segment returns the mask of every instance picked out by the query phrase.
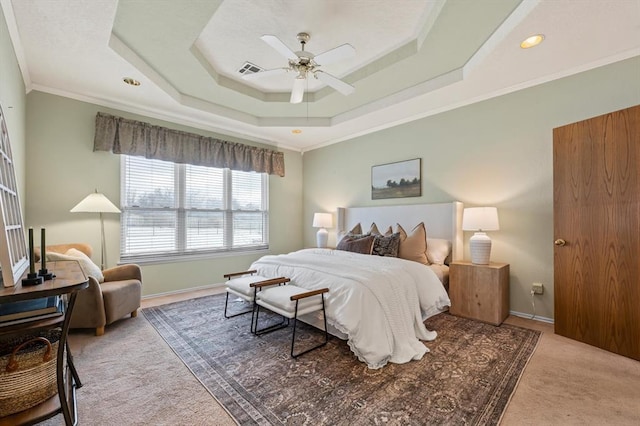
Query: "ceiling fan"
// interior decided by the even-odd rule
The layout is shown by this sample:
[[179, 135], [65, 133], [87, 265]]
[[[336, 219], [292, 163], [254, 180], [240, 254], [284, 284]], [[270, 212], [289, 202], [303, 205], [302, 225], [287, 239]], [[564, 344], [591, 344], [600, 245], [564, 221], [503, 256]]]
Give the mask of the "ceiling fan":
[[297, 34], [297, 38], [301, 45], [301, 51], [294, 52], [277, 37], [273, 35], [264, 35], [260, 38], [288, 60], [288, 66], [246, 75], [241, 78], [248, 80], [281, 74], [291, 71], [298, 73], [295, 79], [291, 93], [290, 103], [299, 103], [303, 100], [305, 80], [310, 76], [320, 80], [344, 95], [348, 95], [356, 91], [353, 86], [318, 68], [340, 60], [351, 58], [355, 55], [355, 48], [347, 43], [317, 55], [305, 50], [305, 45], [310, 39], [310, 34], [302, 32]]

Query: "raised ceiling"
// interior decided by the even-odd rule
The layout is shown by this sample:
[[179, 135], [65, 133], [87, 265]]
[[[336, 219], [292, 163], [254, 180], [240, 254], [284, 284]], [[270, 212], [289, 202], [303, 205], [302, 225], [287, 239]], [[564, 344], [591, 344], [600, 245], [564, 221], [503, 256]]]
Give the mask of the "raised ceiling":
[[[0, 0], [28, 90], [39, 90], [300, 151], [308, 150], [624, 59], [640, 55], [640, 0], [502, 0], [480, 1], [444, 0], [89, 0]], [[357, 50], [355, 58], [322, 66], [325, 71], [355, 86], [355, 93], [346, 97], [315, 79], [308, 79], [304, 101], [297, 105], [288, 103], [295, 73], [245, 81], [237, 71], [246, 61], [266, 69], [286, 67], [286, 59], [259, 38], [265, 34], [275, 35], [294, 51], [301, 50], [295, 35], [301, 31], [312, 35], [305, 48], [316, 55], [347, 42]], [[525, 51], [518, 46], [525, 37], [541, 32], [545, 36], [543, 44]], [[142, 82], [138, 87], [126, 86], [121, 79], [129, 76]]]

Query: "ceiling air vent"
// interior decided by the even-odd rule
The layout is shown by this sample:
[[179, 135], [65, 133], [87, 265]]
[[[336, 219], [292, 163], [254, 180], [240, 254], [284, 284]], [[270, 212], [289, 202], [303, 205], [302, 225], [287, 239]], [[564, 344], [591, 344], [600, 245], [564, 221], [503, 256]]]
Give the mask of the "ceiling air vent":
[[238, 69], [238, 73], [241, 75], [248, 75], [253, 74], [264, 71], [264, 69], [256, 65], [249, 62], [245, 62], [242, 67]]

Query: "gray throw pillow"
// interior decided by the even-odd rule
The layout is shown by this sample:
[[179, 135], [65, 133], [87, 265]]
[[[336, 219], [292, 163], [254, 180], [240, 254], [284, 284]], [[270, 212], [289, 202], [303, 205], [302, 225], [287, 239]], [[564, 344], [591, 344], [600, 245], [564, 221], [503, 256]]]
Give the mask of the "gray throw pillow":
[[371, 254], [374, 255], [392, 257], [397, 257], [399, 248], [400, 240], [400, 233], [395, 233], [389, 236], [376, 235], [374, 240], [372, 249]]

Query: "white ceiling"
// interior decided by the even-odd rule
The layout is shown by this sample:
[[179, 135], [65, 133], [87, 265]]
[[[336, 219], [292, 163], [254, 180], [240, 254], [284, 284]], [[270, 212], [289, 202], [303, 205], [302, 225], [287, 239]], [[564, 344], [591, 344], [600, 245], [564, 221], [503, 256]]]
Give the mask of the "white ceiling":
[[[0, 0], [28, 91], [34, 89], [282, 147], [305, 151], [621, 60], [640, 55], [640, 0], [262, 0]], [[285, 67], [287, 60], [260, 39], [263, 34], [275, 35], [294, 51], [301, 50], [295, 34], [306, 31], [312, 36], [305, 49], [317, 54], [349, 42], [356, 50], [355, 58], [325, 66], [327, 72], [355, 86], [355, 94], [344, 96], [316, 80], [309, 81], [304, 102], [296, 105], [288, 103], [294, 73], [248, 81], [241, 80], [237, 71], [247, 60], [266, 69]], [[545, 42], [525, 51], [518, 46], [525, 37], [538, 33], [544, 34]], [[131, 76], [143, 83], [137, 87], [126, 86], [121, 79]], [[303, 133], [293, 134], [292, 129], [301, 129]]]

